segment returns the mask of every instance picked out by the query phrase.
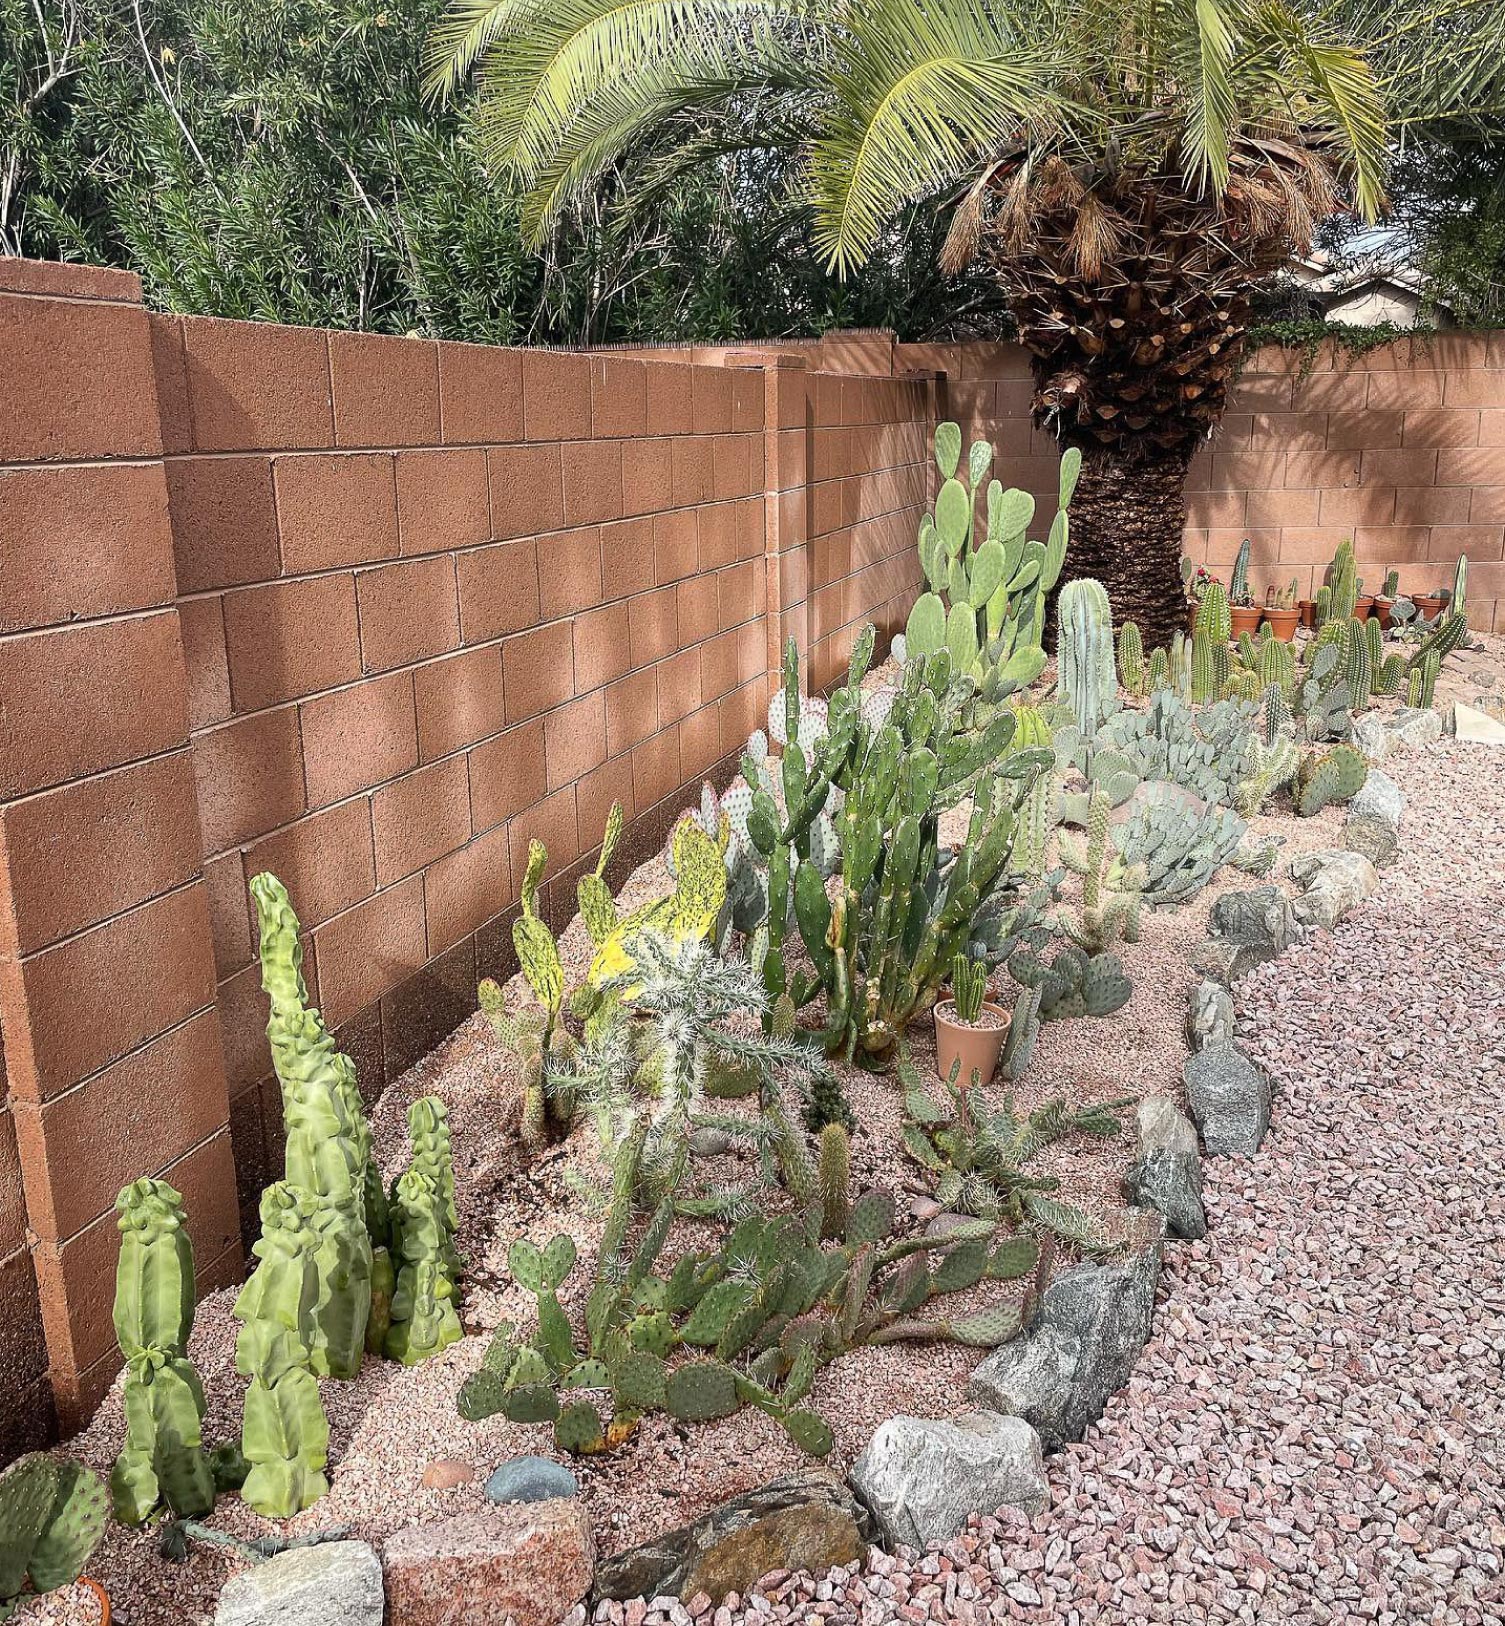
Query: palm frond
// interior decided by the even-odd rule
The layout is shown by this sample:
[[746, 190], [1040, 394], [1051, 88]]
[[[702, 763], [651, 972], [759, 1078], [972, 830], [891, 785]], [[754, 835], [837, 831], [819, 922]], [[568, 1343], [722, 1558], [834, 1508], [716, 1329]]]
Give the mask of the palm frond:
[[837, 42], [831, 77], [833, 104], [811, 152], [808, 191], [815, 214], [815, 238], [833, 268], [844, 273], [869, 253], [887, 220], [901, 204], [925, 195], [958, 178], [1028, 124], [1043, 125], [1057, 116], [1064, 105], [1053, 85], [1055, 65], [1050, 46], [1016, 24], [1007, 7], [966, 0], [924, 7], [913, 0], [876, 0], [849, 15], [850, 28]]
[[1183, 143], [1183, 165], [1187, 183], [1203, 195], [1223, 192], [1229, 177], [1229, 146], [1239, 118], [1232, 72], [1236, 44], [1228, 22], [1217, 0], [1191, 0], [1188, 37], [1177, 41], [1187, 58], [1183, 89], [1187, 102]]

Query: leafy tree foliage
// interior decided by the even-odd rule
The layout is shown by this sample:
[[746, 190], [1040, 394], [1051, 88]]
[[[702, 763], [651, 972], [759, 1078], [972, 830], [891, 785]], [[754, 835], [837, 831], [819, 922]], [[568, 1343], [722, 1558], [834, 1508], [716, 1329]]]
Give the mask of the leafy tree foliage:
[[[693, 167], [613, 169], [604, 195], [568, 208], [541, 256], [521, 241], [519, 199], [482, 169], [474, 111], [425, 105], [421, 87], [422, 46], [443, 8], [437, 0], [0, 0], [0, 251], [127, 265], [142, 272], [149, 300], [170, 310], [511, 343], [721, 339], [813, 333], [831, 326], [894, 326], [907, 336], [998, 331], [1000, 305], [988, 278], [941, 279], [934, 271], [941, 219], [924, 204], [893, 222], [867, 276], [845, 285], [823, 271], [808, 241], [809, 223], [787, 203], [789, 159], [777, 151], [707, 152]], [[611, 194], [653, 184], [659, 205], [650, 221], [607, 206]]]

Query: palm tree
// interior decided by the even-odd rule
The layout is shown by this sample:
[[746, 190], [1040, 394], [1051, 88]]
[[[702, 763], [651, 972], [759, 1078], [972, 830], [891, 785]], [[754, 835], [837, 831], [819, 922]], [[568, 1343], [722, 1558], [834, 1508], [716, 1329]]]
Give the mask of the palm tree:
[[1035, 420], [1084, 453], [1067, 573], [1100, 576], [1120, 618], [1133, 616], [1150, 639], [1163, 642], [1183, 616], [1179, 565], [1188, 461], [1220, 420], [1240, 357], [1252, 292], [1309, 242], [1317, 223], [1341, 207], [1372, 219], [1382, 213], [1388, 158], [1415, 124], [1441, 114], [1484, 117], [1505, 107], [1505, 7], [1470, 0], [1127, 0], [455, 0], [433, 41], [430, 90], [453, 94], [476, 70], [486, 156], [526, 189], [525, 228], [541, 242], [563, 210], [607, 183], [626, 207], [640, 203], [673, 162], [704, 162], [736, 148], [785, 146], [800, 154], [798, 201], [813, 211], [815, 243], [839, 272], [871, 255], [897, 210], [916, 199], [942, 198], [953, 211], [942, 265], [954, 269], [981, 255], [997, 276], [1033, 362]]

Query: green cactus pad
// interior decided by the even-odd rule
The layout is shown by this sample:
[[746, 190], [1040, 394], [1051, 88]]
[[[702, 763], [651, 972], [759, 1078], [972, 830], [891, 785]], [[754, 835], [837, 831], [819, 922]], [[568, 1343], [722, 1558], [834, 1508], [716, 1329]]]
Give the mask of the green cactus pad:
[[530, 1384], [508, 1390], [504, 1398], [503, 1410], [510, 1421], [522, 1424], [554, 1421], [560, 1414], [560, 1405], [553, 1389], [543, 1384]]
[[735, 1374], [730, 1368], [717, 1361], [696, 1361], [680, 1367], [668, 1375], [665, 1388], [665, 1406], [671, 1415], [682, 1421], [710, 1421], [731, 1415], [738, 1407], [738, 1398]]
[[852, 1203], [847, 1228], [847, 1242], [849, 1246], [859, 1247], [866, 1244], [880, 1242], [892, 1235], [896, 1222], [896, 1210], [894, 1197], [891, 1191], [875, 1189], [863, 1193]]
[[590, 1358], [578, 1362], [567, 1370], [560, 1378], [560, 1388], [565, 1389], [607, 1389], [612, 1387], [612, 1376], [605, 1363], [599, 1359]]
[[1022, 1278], [1035, 1269], [1039, 1256], [1039, 1246], [1030, 1236], [1020, 1235], [1002, 1240], [990, 1257], [987, 1268], [987, 1275], [994, 1280], [1010, 1280]]
[[611, 1386], [619, 1406], [638, 1411], [645, 1411], [662, 1407], [665, 1403], [666, 1385], [666, 1370], [662, 1358], [645, 1351], [635, 1351], [615, 1362], [611, 1374]]
[[981, 1279], [988, 1266], [988, 1243], [979, 1240], [959, 1244], [949, 1249], [931, 1269], [934, 1289], [937, 1293], [951, 1293], [965, 1290]]
[[554, 1422], [554, 1439], [559, 1448], [573, 1454], [589, 1454], [600, 1451], [606, 1445], [606, 1436], [597, 1409], [587, 1401], [577, 1400], [560, 1410]]
[[471, 1422], [485, 1421], [503, 1410], [506, 1398], [502, 1378], [495, 1372], [484, 1368], [471, 1376], [462, 1384], [457, 1397], [457, 1410], [462, 1418]]
[[780, 1419], [783, 1426], [795, 1444], [810, 1455], [820, 1458], [827, 1456], [833, 1448], [834, 1439], [830, 1428], [817, 1413], [804, 1409], [795, 1409]]

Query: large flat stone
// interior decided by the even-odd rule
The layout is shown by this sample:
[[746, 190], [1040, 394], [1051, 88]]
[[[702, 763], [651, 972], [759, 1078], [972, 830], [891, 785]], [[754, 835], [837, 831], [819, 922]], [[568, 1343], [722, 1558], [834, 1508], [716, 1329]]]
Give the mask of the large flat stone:
[[1454, 733], [1458, 739], [1496, 745], [1505, 745], [1505, 723], [1476, 708], [1460, 703], [1454, 705]]
[[590, 1592], [596, 1552], [584, 1509], [578, 1501], [560, 1500], [490, 1507], [398, 1533], [387, 1542], [383, 1553], [389, 1626], [504, 1626], [553, 1626]]
[[222, 1589], [213, 1626], [383, 1626], [383, 1570], [374, 1548], [360, 1541], [340, 1541], [290, 1549], [231, 1578]]
[[850, 1482], [890, 1544], [920, 1548], [958, 1535], [972, 1513], [990, 1514], [1007, 1505], [1039, 1513], [1048, 1501], [1040, 1438], [1026, 1420], [989, 1411], [967, 1414], [950, 1421], [897, 1417], [880, 1424], [850, 1472]]
[[1035, 1324], [1027, 1335], [995, 1351], [977, 1367], [967, 1389], [968, 1399], [980, 1407], [1025, 1419], [1036, 1430], [1046, 1452], [1082, 1438], [1087, 1427], [1101, 1416], [1109, 1397], [1125, 1384], [1149, 1336], [1165, 1226], [1158, 1215], [1143, 1215], [1148, 1244], [1127, 1261], [1079, 1266], [1058, 1276], [1047, 1288]]
[[1365, 857], [1378, 868], [1386, 866], [1393, 860], [1399, 846], [1399, 831], [1406, 799], [1397, 784], [1385, 773], [1377, 769], [1370, 769], [1364, 784], [1349, 805], [1344, 828], [1344, 847]]
[[677, 1596], [687, 1601], [701, 1591], [717, 1603], [730, 1591], [747, 1592], [758, 1578], [772, 1571], [807, 1569], [817, 1574], [852, 1562], [867, 1554], [868, 1515], [843, 1484], [826, 1471], [813, 1468], [782, 1477], [724, 1503], [697, 1520], [601, 1562], [596, 1575], [595, 1597], [624, 1600], [636, 1597]]

